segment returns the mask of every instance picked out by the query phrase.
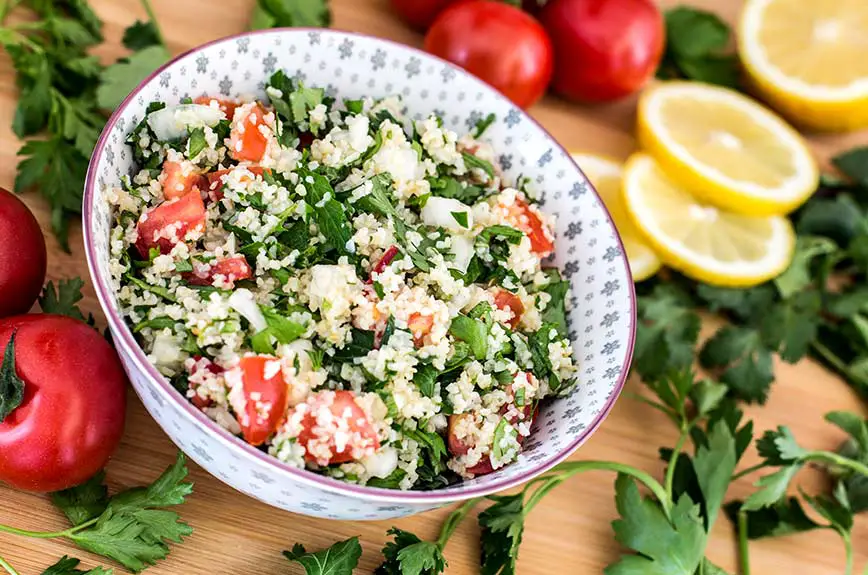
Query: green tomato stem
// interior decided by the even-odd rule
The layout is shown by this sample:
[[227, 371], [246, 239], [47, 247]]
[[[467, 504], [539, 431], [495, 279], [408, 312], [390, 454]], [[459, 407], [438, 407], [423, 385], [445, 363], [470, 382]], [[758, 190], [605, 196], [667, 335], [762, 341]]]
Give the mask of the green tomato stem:
[[749, 549], [748, 536], [748, 521], [746, 511], [740, 509], [737, 516], [738, 538], [740, 575], [750, 575]]
[[468, 500], [459, 507], [450, 513], [447, 517], [443, 525], [439, 536], [436, 542], [437, 546], [443, 551], [447, 542], [455, 530], [466, 517], [471, 510], [480, 502], [485, 498], [479, 497]]
[[10, 575], [21, 575], [2, 557], [0, 557], [0, 566]]

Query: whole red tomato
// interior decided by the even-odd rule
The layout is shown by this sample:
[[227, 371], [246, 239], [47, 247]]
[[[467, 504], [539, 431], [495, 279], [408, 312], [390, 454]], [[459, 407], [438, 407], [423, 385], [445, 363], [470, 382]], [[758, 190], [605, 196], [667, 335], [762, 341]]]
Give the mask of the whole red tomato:
[[38, 297], [45, 279], [46, 269], [46, 248], [44, 239], [37, 221], [23, 202], [10, 192], [0, 188], [0, 317], [23, 313], [27, 312]]
[[552, 74], [553, 58], [552, 44], [541, 25], [529, 15], [519, 9], [499, 1], [476, 0], [454, 4], [439, 15], [426, 35], [424, 46], [426, 51], [459, 65], [500, 91], [517, 105], [523, 108], [530, 106], [544, 94]]
[[[83, 482], [103, 468], [118, 444], [124, 428], [126, 398], [125, 391], [126, 378], [115, 351], [96, 330], [80, 321], [63, 316], [33, 314], [0, 319], [0, 362], [14, 331], [15, 372], [24, 384], [22, 402], [0, 422], [0, 480], [20, 489], [43, 492], [61, 490]], [[5, 361], [0, 369], [0, 377], [11, 366]]]
[[422, 31], [427, 30], [438, 15], [448, 5], [461, 0], [391, 0], [392, 8], [409, 24], [414, 28]]
[[571, 99], [593, 102], [609, 101], [623, 97], [641, 88], [654, 74], [662, 55], [665, 35], [663, 18], [652, 0], [551, 0], [539, 13], [540, 21], [550, 36], [555, 50], [555, 67], [552, 86], [555, 91]]

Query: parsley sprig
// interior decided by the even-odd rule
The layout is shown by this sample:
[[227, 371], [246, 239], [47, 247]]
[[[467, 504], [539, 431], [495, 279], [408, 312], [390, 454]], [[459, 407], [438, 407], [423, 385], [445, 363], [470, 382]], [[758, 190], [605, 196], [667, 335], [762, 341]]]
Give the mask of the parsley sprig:
[[[393, 538], [382, 550], [384, 561], [376, 572], [380, 575], [440, 575], [448, 566], [442, 552], [449, 537], [479, 503], [490, 503], [477, 517], [481, 530], [480, 572], [484, 575], [514, 575], [527, 516], [546, 495], [573, 476], [589, 470], [616, 472], [615, 501], [619, 516], [612, 524], [615, 537], [629, 552], [603, 570], [608, 575], [647, 573], [672, 575], [727, 574], [704, 556], [710, 533], [722, 509], [738, 524], [742, 574], [749, 575], [748, 539], [820, 528], [832, 529], [841, 535], [847, 554], [847, 574], [853, 573], [851, 534], [854, 514], [868, 507], [868, 422], [859, 416], [843, 412], [831, 412], [826, 418], [851, 436], [838, 452], [801, 448], [787, 428], [766, 432], [756, 443], [764, 462], [737, 472], [738, 465], [753, 440], [753, 422], [745, 420], [726, 383], [699, 377], [688, 367], [645, 381], [649, 393], [633, 396], [666, 415], [679, 432], [673, 448], [660, 448], [660, 454], [666, 465], [662, 480], [640, 469], [614, 461], [572, 461], [559, 464], [549, 472], [528, 482], [520, 492], [469, 500], [449, 515], [436, 541], [425, 541], [410, 532], [394, 527], [388, 532]], [[803, 496], [804, 500], [827, 521], [819, 524], [808, 517], [798, 499], [786, 497], [787, 489], [796, 473], [808, 463], [821, 464], [836, 482], [832, 492]], [[744, 502], [735, 501], [724, 505], [727, 489], [733, 481], [766, 468], [777, 470], [757, 481], [758, 490]], [[318, 552], [348, 570], [333, 571], [349, 574], [359, 558], [350, 562], [344, 541], [329, 554]], [[319, 562], [316, 569], [306, 567], [308, 575], [326, 572], [327, 565]], [[687, 346], [690, 357], [695, 356], [695, 347]], [[640, 485], [649, 493], [641, 494]]]
[[[176, 462], [167, 468], [155, 482], [145, 487], [134, 487], [109, 497], [102, 472], [82, 485], [52, 494], [52, 501], [66, 516], [71, 524], [68, 528], [53, 532], [31, 531], [0, 524], [0, 531], [22, 536], [45, 539], [52, 538], [65, 539], [88, 551], [114, 560], [133, 572], [139, 572], [169, 555], [169, 542], [179, 543], [193, 531], [175, 512], [167, 509], [184, 503], [193, 486], [186, 478], [188, 473], [185, 456], [179, 452]], [[76, 573], [77, 560], [65, 558], [45, 573], [61, 575]], [[104, 575], [111, 572], [96, 568], [88, 573]], [[0, 563], [10, 574], [16, 571], [4, 562]]]
[[[89, 51], [103, 41], [101, 21], [85, 0], [66, 0], [52, 1], [26, 0], [21, 2], [5, 2], [0, 10], [0, 43], [9, 55], [16, 72], [19, 98], [13, 121], [13, 132], [26, 141], [18, 153], [20, 160], [15, 182], [16, 193], [37, 187], [50, 205], [52, 230], [63, 248], [68, 251], [68, 219], [81, 213], [81, 196], [90, 155], [110, 111], [146, 76], [169, 57], [156, 24], [136, 22], [124, 35], [126, 45], [135, 52], [117, 63], [106, 67]], [[141, 0], [147, 12], [154, 15], [148, 0]], [[145, 29], [151, 37], [150, 41], [143, 41]]]

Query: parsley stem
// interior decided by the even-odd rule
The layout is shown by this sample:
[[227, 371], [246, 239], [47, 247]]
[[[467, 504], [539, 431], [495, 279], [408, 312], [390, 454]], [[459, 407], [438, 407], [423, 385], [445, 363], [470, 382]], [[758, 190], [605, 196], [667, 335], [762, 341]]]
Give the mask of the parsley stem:
[[666, 470], [664, 482], [664, 488], [667, 495], [667, 500], [671, 501], [675, 470], [677, 461], [691, 429], [692, 423], [684, 421], [681, 426], [679, 437], [674, 447]]
[[799, 458], [804, 461], [821, 461], [839, 466], [864, 476], [868, 478], [868, 466], [860, 462], [840, 455], [836, 453], [825, 451], [811, 451]]
[[10, 575], [21, 575], [2, 557], [0, 557], [0, 566]]
[[95, 518], [62, 531], [50, 532], [31, 531], [0, 524], [0, 532], [6, 532], [12, 534], [28, 537], [46, 539], [59, 538], [63, 538], [72, 536], [79, 531], [88, 528], [97, 522], [98, 518]]
[[466, 517], [469, 512], [480, 502], [485, 498], [479, 497], [468, 500], [449, 514], [444, 522], [439, 536], [436, 542], [441, 551], [445, 548], [446, 543], [456, 529]]
[[669, 419], [677, 423], [676, 415], [673, 413], [672, 409], [660, 403], [636, 393], [628, 392], [626, 395], [632, 399], [650, 406], [664, 413]]
[[146, 12], [148, 17], [152, 24], [156, 33], [157, 38], [162, 46], [166, 48], [166, 44], [164, 38], [154, 11], [151, 5], [150, 0], [141, 0], [141, 4]]
[[850, 534], [846, 532], [841, 532], [840, 534], [843, 540], [845, 548], [846, 556], [846, 564], [845, 568], [844, 575], [851, 575], [853, 570], [854, 562], [854, 557], [852, 545], [852, 540]]
[[0, 8], [0, 23], [4, 22], [9, 13], [19, 4], [21, 0], [8, 0], [7, 2], [3, 2], [2, 8]]
[[739, 553], [740, 575], [750, 575], [749, 551], [748, 536], [748, 517], [746, 511], [739, 509], [737, 516], [738, 539]]
[[733, 474], [730, 481], [733, 482], [743, 477], [761, 469], [765, 468], [768, 464], [765, 462], [761, 462], [745, 469], [737, 473]]
[[609, 461], [587, 460], [585, 461], [570, 461], [562, 463], [553, 468], [552, 473], [546, 476], [561, 475], [566, 479], [580, 472], [596, 470], [611, 471], [630, 476], [644, 484], [654, 495], [661, 504], [667, 519], [671, 519], [671, 500], [669, 495], [657, 480], [647, 473], [630, 465]]

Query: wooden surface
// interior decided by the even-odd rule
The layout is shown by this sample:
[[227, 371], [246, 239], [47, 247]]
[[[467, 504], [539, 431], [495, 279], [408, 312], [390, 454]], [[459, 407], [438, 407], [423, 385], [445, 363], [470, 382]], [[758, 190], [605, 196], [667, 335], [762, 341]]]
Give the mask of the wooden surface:
[[[358, 573], [369, 573], [378, 563], [386, 531], [393, 523], [427, 538], [434, 536], [447, 509], [397, 521], [358, 523], [317, 520], [273, 509], [229, 488], [194, 465], [195, 493], [180, 512], [196, 531], [183, 545], [174, 546], [170, 559], [147, 571], [151, 574], [271, 575], [302, 572], [282, 559], [280, 551], [300, 541], [313, 550], [353, 535], [361, 535], [364, 552]], [[528, 520], [518, 568], [522, 575], [557, 573], [597, 574], [620, 554], [609, 524], [615, 516], [612, 474], [594, 473], [573, 478], [539, 504]], [[834, 448], [843, 436], [822, 420], [823, 413], [835, 409], [865, 410], [855, 395], [839, 380], [809, 360], [794, 366], [777, 364], [778, 382], [766, 407], [747, 409], [759, 432], [780, 424], [789, 425], [804, 444], [819, 448]], [[549, 97], [530, 111], [568, 148], [624, 157], [633, 149], [634, 100], [598, 107], [584, 107]], [[608, 420], [572, 459], [611, 459], [634, 465], [662, 475], [656, 448], [674, 443], [675, 432], [661, 414], [623, 395]], [[245, 29], [253, 0], [151, 0], [173, 53]], [[149, 482], [174, 459], [175, 447], [149, 417], [131, 390], [126, 435], [107, 472], [112, 489]], [[753, 573], [833, 574], [843, 572], [844, 558], [839, 538], [829, 531], [751, 543]], [[332, 0], [335, 27], [372, 34], [419, 46], [422, 39], [390, 14], [387, 0]], [[86, 567], [109, 563], [57, 541], [40, 541], [0, 534], [0, 553], [25, 575], [36, 575], [64, 553], [84, 558]], [[0, 487], [0, 522], [27, 529], [54, 530], [64, 523], [45, 497]], [[11, 189], [19, 143], [9, 129], [17, 96], [11, 67], [4, 54], [0, 62], [0, 185]], [[107, 44], [99, 48], [100, 56], [110, 59], [120, 54], [119, 39], [123, 29], [145, 13], [135, 0], [90, 0], [106, 23]], [[475, 521], [466, 521], [446, 548], [450, 574], [477, 573], [478, 533]], [[64, 254], [48, 232], [49, 279], [87, 275], [79, 224], [74, 224], [71, 233], [72, 254]], [[736, 548], [733, 529], [725, 518], [715, 524], [706, 555], [733, 574], [736, 570]], [[835, 150], [868, 141], [868, 133], [813, 139], [816, 151], [823, 158]], [[858, 570], [868, 562], [868, 517], [860, 517], [854, 532]], [[731, 22], [740, 8], [740, 0], [687, 0], [692, 5], [706, 5]], [[47, 231], [50, 219], [44, 202], [34, 193], [24, 198]], [[728, 496], [745, 497], [755, 476], [735, 482]], [[808, 490], [819, 488], [818, 478], [806, 471], [795, 482]], [[84, 307], [102, 318], [92, 289], [88, 284]], [[750, 452], [742, 466], [755, 462], [756, 453]], [[627, 390], [639, 391], [639, 383], [629, 382]]]

